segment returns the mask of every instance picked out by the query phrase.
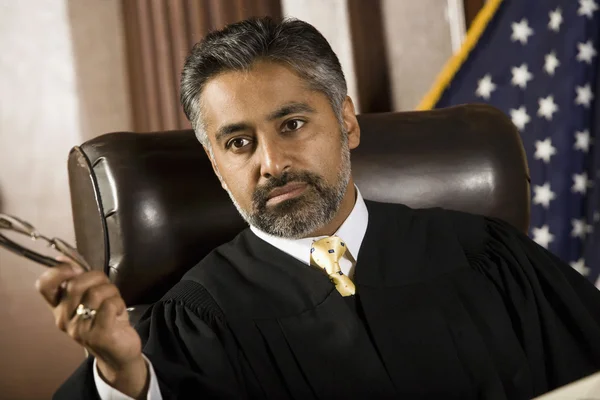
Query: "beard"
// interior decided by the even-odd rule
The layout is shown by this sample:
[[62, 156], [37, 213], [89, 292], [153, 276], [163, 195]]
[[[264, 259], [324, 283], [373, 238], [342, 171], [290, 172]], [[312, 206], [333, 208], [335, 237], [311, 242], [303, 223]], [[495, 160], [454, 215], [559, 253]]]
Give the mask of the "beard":
[[[270, 178], [265, 184], [256, 188], [253, 194], [251, 210], [244, 210], [235, 199], [229, 189], [227, 191], [238, 211], [246, 222], [262, 231], [275, 236], [296, 239], [305, 237], [328, 224], [335, 216], [345, 195], [351, 174], [349, 149], [347, 137], [342, 131], [342, 147], [341, 162], [334, 184], [329, 184], [318, 174], [307, 171], [292, 171], [286, 172], [279, 176]], [[272, 206], [267, 206], [270, 191], [292, 182], [306, 184], [306, 189], [299, 195], [293, 198], [282, 201]]]

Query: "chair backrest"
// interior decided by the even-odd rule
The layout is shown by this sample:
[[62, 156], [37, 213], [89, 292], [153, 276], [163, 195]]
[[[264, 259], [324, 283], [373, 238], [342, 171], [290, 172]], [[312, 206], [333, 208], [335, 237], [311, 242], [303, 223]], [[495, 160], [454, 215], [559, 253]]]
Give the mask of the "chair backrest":
[[[103, 135], [71, 149], [68, 163], [77, 248], [93, 267], [105, 271], [117, 285], [128, 305], [151, 303], [157, 300], [190, 268], [216, 247], [232, 238], [246, 226], [213, 172], [208, 159], [192, 130], [148, 133], [119, 132]], [[487, 105], [464, 105], [440, 110], [359, 115], [361, 144], [351, 155], [353, 176], [365, 199], [405, 204], [415, 208], [440, 207], [500, 218], [527, 232], [529, 221], [529, 183], [526, 159], [518, 131], [506, 115]]]

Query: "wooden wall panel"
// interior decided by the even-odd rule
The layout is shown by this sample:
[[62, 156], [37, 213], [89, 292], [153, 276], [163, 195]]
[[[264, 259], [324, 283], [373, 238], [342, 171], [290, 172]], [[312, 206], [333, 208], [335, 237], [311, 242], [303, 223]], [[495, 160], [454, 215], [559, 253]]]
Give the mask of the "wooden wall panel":
[[266, 16], [281, 17], [281, 9], [280, 0], [122, 0], [127, 48], [128, 62], [134, 118], [134, 130], [139, 131], [158, 131], [189, 128], [189, 123], [185, 117], [179, 103], [179, 83], [181, 70], [186, 56], [193, 45], [204, 37], [208, 31], [221, 28], [226, 25], [253, 16]]
[[485, 0], [464, 0], [465, 16], [465, 22], [467, 30], [468, 30], [472, 22], [485, 3]]
[[348, 0], [348, 7], [355, 69], [360, 109], [361, 113], [387, 112], [392, 110], [391, 91], [384, 28], [380, 0]]

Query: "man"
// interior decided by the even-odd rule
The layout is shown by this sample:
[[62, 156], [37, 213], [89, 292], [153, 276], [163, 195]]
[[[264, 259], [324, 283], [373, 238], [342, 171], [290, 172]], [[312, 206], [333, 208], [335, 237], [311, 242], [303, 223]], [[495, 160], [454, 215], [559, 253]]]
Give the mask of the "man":
[[413, 210], [404, 206], [365, 201], [352, 181], [349, 152], [360, 144], [360, 131], [339, 62], [324, 38], [311, 25], [295, 20], [251, 19], [210, 34], [193, 49], [186, 62], [181, 83], [183, 107], [205, 149], [222, 184], [250, 227], [206, 257], [145, 314], [135, 330], [129, 325], [125, 305], [115, 286], [100, 272], [83, 273], [69, 263], [46, 272], [36, 284], [54, 312], [57, 324], [92, 355], [59, 390], [57, 398], [206, 398], [332, 399], [343, 398], [528, 399], [600, 370], [600, 293], [576, 272], [503, 221], [443, 210]]

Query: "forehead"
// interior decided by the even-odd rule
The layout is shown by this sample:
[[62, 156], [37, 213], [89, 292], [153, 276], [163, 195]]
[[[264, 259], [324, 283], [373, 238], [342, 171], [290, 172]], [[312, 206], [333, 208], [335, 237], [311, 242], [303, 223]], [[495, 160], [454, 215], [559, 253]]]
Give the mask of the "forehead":
[[238, 122], [254, 122], [264, 118], [282, 105], [294, 102], [301, 102], [318, 107], [319, 97], [326, 99], [324, 95], [309, 88], [307, 83], [291, 69], [277, 63], [265, 62], [257, 62], [249, 71], [229, 71], [221, 74], [209, 80], [205, 86], [201, 96], [201, 109], [206, 128], [209, 133], [222, 124]]

